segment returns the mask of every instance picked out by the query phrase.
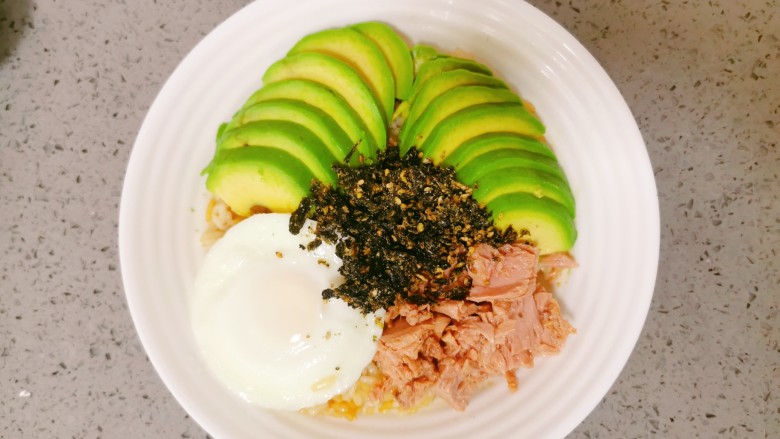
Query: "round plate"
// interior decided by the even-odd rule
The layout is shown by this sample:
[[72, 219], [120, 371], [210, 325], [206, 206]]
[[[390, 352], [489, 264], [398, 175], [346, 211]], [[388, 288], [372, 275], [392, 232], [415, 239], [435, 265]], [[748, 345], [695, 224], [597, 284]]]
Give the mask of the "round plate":
[[[126, 296], [139, 336], [156, 370], [178, 401], [200, 425], [216, 438], [301, 437], [364, 438], [368, 437], [407, 438], [499, 437], [556, 438], [565, 436], [595, 407], [617, 377], [634, 346], [647, 314], [655, 282], [659, 245], [659, 212], [654, 180], [646, 149], [634, 120], [621, 95], [597, 62], [570, 34], [534, 7], [518, 1], [416, 0], [302, 0], [263, 0], [248, 5], [211, 32], [179, 65], [151, 107], [134, 145], [123, 188], [119, 229], [120, 256]], [[462, 50], [490, 67], [535, 106], [547, 129], [547, 137], [567, 174], [576, 198], [579, 238], [573, 252], [580, 265], [557, 292], [564, 314], [578, 330], [559, 356], [539, 359], [535, 368], [519, 371], [520, 390], [511, 394], [501, 382], [478, 393], [463, 414], [438, 403], [415, 415], [400, 417], [387, 415], [365, 417], [354, 422], [262, 410], [242, 402], [211, 376], [200, 359], [190, 330], [188, 293], [203, 254], [198, 238], [204, 227], [203, 212], [208, 198], [200, 172], [213, 155], [215, 134], [220, 122], [227, 121], [253, 91], [260, 87], [262, 73], [301, 37], [317, 30], [369, 20], [382, 20], [392, 25], [412, 42], [432, 44], [447, 52]]]

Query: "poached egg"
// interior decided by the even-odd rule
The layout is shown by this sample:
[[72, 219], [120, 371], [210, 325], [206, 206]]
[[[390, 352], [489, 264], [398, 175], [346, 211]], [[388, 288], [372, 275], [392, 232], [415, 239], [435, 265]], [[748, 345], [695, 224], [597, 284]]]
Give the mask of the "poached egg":
[[383, 310], [365, 315], [340, 299], [323, 300], [322, 291], [339, 285], [344, 280], [338, 272], [341, 262], [336, 254], [334, 245], [323, 243], [310, 252], [305, 246], [315, 239], [313, 222], [308, 221], [297, 236], [288, 232], [290, 214], [259, 214], [250, 217], [234, 226], [209, 250], [196, 277], [192, 296], [191, 322], [195, 338], [207, 366], [227, 387], [248, 402], [270, 409], [295, 410], [323, 403], [352, 386], [375, 354], [382, 331]]

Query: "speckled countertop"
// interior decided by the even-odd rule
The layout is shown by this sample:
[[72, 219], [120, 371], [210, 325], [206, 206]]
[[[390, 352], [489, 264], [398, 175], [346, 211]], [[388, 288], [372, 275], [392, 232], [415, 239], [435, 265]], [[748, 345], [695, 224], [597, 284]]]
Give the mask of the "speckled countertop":
[[[565, 26], [595, 55], [622, 91], [644, 135], [657, 180], [662, 218], [661, 258], [655, 295], [643, 334], [623, 373], [595, 411], [570, 435], [574, 438], [710, 437], [780, 437], [780, 178], [780, 3], [775, 0], [708, 1], [532, 0], [534, 4]], [[165, 80], [185, 54], [217, 24], [244, 5], [245, 1], [108, 1], [0, 0], [0, 248], [0, 438], [191, 438], [207, 436], [177, 404], [152, 369], [136, 336], [123, 294], [117, 254], [117, 219], [122, 179], [130, 149], [146, 111]]]

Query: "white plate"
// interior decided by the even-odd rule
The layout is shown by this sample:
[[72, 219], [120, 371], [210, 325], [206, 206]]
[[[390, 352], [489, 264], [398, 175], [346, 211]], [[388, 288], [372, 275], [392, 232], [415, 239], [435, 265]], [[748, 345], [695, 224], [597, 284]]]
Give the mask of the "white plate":
[[[644, 143], [625, 101], [598, 63], [572, 36], [541, 12], [523, 2], [502, 0], [329, 0], [264, 0], [248, 5], [214, 30], [182, 61], [151, 107], [134, 146], [123, 189], [119, 231], [121, 264], [128, 304], [142, 342], [156, 370], [175, 397], [199, 424], [217, 438], [296, 437], [364, 438], [368, 437], [407, 438], [497, 437], [562, 438], [587, 416], [614, 382], [632, 350], [648, 313], [657, 267], [659, 243], [659, 214], [654, 180]], [[227, 121], [253, 91], [261, 86], [262, 73], [300, 38], [309, 32], [371, 19], [387, 21], [413, 42], [433, 44], [446, 51], [464, 50], [490, 66], [536, 107], [576, 196], [579, 238], [573, 252], [581, 265], [558, 294], [565, 314], [577, 329], [560, 356], [540, 359], [534, 369], [520, 371], [520, 391], [510, 395], [505, 385], [495, 385], [478, 394], [464, 413], [453, 412], [442, 404], [401, 420], [391, 416], [367, 417], [354, 422], [267, 411], [248, 406], [228, 392], [208, 372], [198, 357], [188, 319], [188, 293], [203, 253], [198, 241], [207, 197], [200, 172], [213, 154], [215, 132], [220, 122]]]

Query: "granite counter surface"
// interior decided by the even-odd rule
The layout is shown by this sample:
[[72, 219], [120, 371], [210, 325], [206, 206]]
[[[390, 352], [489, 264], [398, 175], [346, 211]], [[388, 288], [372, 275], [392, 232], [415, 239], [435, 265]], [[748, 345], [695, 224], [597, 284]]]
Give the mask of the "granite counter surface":
[[[532, 0], [575, 35], [603, 65], [625, 97], [645, 138], [657, 181], [662, 219], [660, 267], [653, 302], [644, 331], [625, 369], [601, 403], [569, 437], [575, 438], [714, 437], [754, 438], [780, 437], [780, 319], [780, 179], [780, 4], [775, 0], [708, 1]], [[247, 2], [238, 0], [201, 1], [108, 1], [0, 0], [0, 206], [0, 364], [0, 438], [192, 438], [208, 436], [180, 407], [153, 371], [137, 338], [124, 298], [117, 254], [117, 217], [123, 174], [136, 133], [156, 93], [184, 55], [209, 31]]]

